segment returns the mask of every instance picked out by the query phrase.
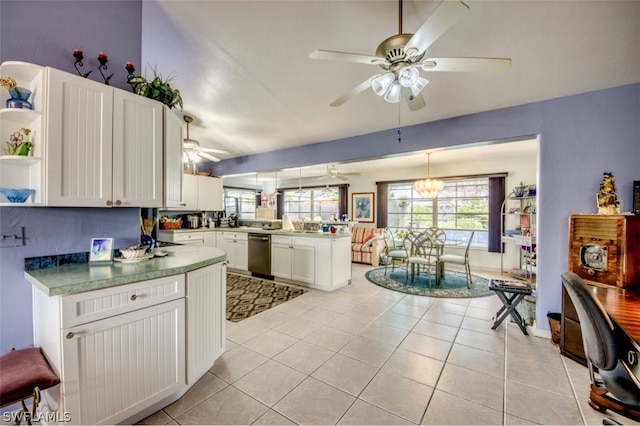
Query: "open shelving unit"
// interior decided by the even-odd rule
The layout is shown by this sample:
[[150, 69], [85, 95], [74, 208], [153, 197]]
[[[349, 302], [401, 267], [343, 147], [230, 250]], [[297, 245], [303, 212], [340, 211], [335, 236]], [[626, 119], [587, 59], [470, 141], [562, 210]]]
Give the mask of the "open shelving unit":
[[501, 210], [502, 215], [501, 226], [501, 243], [518, 246], [519, 256], [519, 264], [517, 268], [511, 268], [507, 269], [505, 266], [505, 250], [502, 250], [501, 259], [501, 274], [514, 278], [525, 281], [535, 287], [535, 283], [537, 270], [537, 246], [536, 239], [537, 231], [536, 210], [536, 195], [528, 196], [516, 197], [514, 191], [505, 198]]
[[[22, 188], [34, 189], [35, 193], [24, 203], [11, 203], [0, 193], [0, 206], [26, 206], [41, 205], [43, 201], [44, 175], [43, 171], [44, 143], [43, 109], [45, 101], [44, 67], [24, 62], [9, 61], [0, 64], [0, 75], [14, 77], [18, 86], [29, 89], [32, 93], [29, 102], [34, 106], [33, 110], [29, 109], [9, 108], [4, 107], [9, 96], [8, 91], [4, 89], [0, 90], [0, 159], [0, 187], [4, 187], [17, 189]], [[31, 156], [5, 155], [4, 150], [11, 134], [23, 128], [28, 128], [32, 131], [29, 136], [34, 145]]]

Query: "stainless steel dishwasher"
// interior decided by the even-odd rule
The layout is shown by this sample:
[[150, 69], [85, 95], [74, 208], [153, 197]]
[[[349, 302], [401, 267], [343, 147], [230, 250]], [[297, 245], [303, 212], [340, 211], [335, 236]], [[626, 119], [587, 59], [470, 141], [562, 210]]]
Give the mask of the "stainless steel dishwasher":
[[252, 233], [248, 233], [248, 270], [253, 274], [271, 276], [271, 256], [270, 252], [271, 246], [271, 239], [270, 235]]

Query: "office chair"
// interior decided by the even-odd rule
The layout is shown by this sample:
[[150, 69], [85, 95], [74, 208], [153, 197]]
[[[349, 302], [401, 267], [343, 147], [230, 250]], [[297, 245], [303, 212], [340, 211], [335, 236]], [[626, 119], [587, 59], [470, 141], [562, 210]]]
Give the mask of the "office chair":
[[562, 282], [576, 309], [579, 319], [591, 382], [589, 405], [597, 411], [604, 412], [608, 409], [636, 421], [640, 421], [640, 369], [638, 358], [639, 349], [629, 337], [610, 318], [598, 300], [594, 297], [589, 288], [577, 274], [565, 271], [562, 275]]

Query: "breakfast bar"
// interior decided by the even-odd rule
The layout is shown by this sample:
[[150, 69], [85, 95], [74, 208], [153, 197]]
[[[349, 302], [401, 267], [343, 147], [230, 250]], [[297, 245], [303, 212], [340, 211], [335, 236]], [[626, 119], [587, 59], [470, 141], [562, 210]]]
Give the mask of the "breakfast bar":
[[226, 254], [219, 249], [206, 247], [174, 246], [169, 256], [146, 259], [139, 262], [102, 265], [83, 264], [25, 271], [25, 276], [33, 285], [33, 310], [34, 344], [41, 347], [45, 356], [61, 380], [60, 384], [42, 392], [40, 410], [69, 416], [71, 424], [101, 424], [134, 423], [181, 397], [213, 364], [225, 350]]

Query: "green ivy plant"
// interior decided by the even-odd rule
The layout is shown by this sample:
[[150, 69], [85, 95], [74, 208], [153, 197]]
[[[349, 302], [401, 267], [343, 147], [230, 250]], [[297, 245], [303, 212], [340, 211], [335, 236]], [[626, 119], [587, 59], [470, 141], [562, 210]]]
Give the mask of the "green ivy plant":
[[172, 88], [169, 83], [173, 79], [170, 75], [165, 81], [162, 76], [157, 71], [155, 67], [153, 71], [154, 75], [153, 79], [149, 80], [141, 76], [134, 76], [128, 79], [128, 83], [131, 85], [134, 92], [139, 95], [159, 101], [171, 108], [178, 107], [183, 108], [183, 102], [179, 90]]

